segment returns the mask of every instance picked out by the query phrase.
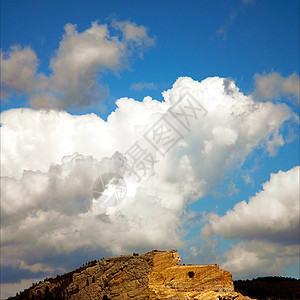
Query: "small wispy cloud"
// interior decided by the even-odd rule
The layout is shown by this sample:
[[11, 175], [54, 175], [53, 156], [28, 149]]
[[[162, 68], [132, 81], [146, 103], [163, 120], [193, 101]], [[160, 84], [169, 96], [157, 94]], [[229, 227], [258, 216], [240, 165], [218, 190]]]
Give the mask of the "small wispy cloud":
[[252, 180], [249, 174], [247, 174], [241, 177], [243, 178], [245, 183], [248, 184], [252, 182]]
[[256, 0], [241, 0], [242, 3], [247, 6], [248, 5], [255, 4]]
[[152, 82], [141, 82], [137, 83], [133, 83], [130, 87], [131, 90], [139, 91], [146, 90], [152, 90], [157, 89], [157, 86]]
[[222, 40], [226, 40], [228, 32], [233, 23], [243, 9], [244, 10], [247, 6], [252, 5], [256, 4], [256, 0], [241, 0], [241, 3], [239, 7], [237, 8], [232, 8], [229, 14], [228, 18], [225, 23], [218, 28], [216, 32], [222, 39]]
[[217, 31], [217, 34], [222, 37], [223, 40], [225, 40], [227, 36], [227, 29], [225, 25], [221, 26]]
[[261, 99], [269, 100], [273, 99], [277, 100], [281, 97], [285, 97], [286, 99], [299, 104], [299, 96], [300, 92], [299, 88], [300, 84], [300, 79], [298, 74], [294, 73], [286, 77], [282, 76], [279, 72], [273, 72], [268, 74], [264, 73], [259, 75], [258, 73], [254, 75], [255, 85], [255, 90], [253, 94]]

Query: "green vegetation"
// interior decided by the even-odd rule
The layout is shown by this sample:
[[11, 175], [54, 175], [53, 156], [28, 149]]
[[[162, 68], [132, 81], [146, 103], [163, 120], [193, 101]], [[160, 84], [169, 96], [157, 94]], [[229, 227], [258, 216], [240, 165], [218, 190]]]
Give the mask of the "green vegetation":
[[271, 300], [286, 299], [293, 300], [300, 299], [300, 280], [298, 279], [282, 277], [260, 277], [255, 279], [249, 280], [235, 280], [234, 283], [235, 290], [246, 296], [247, 296], [261, 300]]

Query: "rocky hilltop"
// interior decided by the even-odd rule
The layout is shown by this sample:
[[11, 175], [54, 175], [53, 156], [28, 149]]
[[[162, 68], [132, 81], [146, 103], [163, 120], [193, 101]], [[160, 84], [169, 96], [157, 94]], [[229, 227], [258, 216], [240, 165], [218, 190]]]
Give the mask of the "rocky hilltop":
[[134, 299], [138, 300], [151, 299], [206, 299], [227, 300], [234, 299], [239, 300], [251, 299], [243, 296], [235, 291], [231, 273], [221, 269], [216, 265], [180, 265], [180, 258], [177, 251], [159, 251], [156, 250], [142, 255], [135, 254], [109, 258], [93, 262], [88, 266], [56, 278], [47, 279], [21, 293], [12, 299], [72, 299], [76, 300], [93, 299], [107, 300], [110, 299], [119, 300]]

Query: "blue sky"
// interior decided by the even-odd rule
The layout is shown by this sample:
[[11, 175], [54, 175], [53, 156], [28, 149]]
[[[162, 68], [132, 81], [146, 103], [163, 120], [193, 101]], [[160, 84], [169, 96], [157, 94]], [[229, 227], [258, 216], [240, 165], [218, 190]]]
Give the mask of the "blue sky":
[[[48, 72], [49, 61], [57, 48], [63, 34], [63, 27], [68, 23], [77, 24], [78, 30], [83, 31], [87, 29], [93, 20], [104, 23], [113, 18], [120, 20], [129, 20], [145, 26], [149, 29], [149, 34], [156, 37], [156, 45], [145, 53], [143, 60], [133, 60], [129, 70], [125, 70], [117, 76], [108, 71], [103, 77], [104, 82], [109, 86], [111, 103], [115, 99], [125, 96], [140, 100], [145, 96], [145, 91], [135, 92], [130, 89], [131, 84], [139, 81], [152, 82], [158, 86], [156, 90], [147, 91], [154, 99], [162, 100], [160, 92], [170, 87], [178, 76], [189, 76], [198, 80], [211, 76], [232, 77], [243, 91], [248, 92], [253, 89], [253, 74], [258, 73], [277, 71], [286, 76], [298, 70], [299, 64], [299, 37], [298, 1], [261, 1], [247, 5], [237, 1], [193, 1], [187, 3], [180, 1], [163, 1], [159, 6], [149, 1], [131, 1], [130, 5], [122, 1], [91, 1], [87, 4], [83, 1], [72, 1], [72, 4], [66, 1], [32, 1], [25, 3], [21, 1], [2, 1], [2, 25], [1, 46], [3, 50], [8, 50], [10, 46], [17, 43], [23, 46], [29, 45], [35, 50], [40, 61], [40, 71]], [[226, 33], [224, 37], [216, 32], [224, 25]], [[237, 16], [232, 20], [231, 15]]]
[[[43, 196], [31, 195], [32, 190], [21, 177], [24, 169], [37, 176], [38, 170], [48, 177], [48, 168], [54, 164], [64, 167], [60, 158], [78, 153], [91, 156], [98, 161], [108, 156], [110, 160], [115, 150], [124, 153], [128, 145], [115, 142], [118, 138], [132, 139], [130, 126], [139, 126], [152, 110], [142, 101], [147, 95], [161, 103], [152, 105], [159, 111], [163, 110], [162, 102], [167, 101], [163, 91], [172, 90], [170, 99], [183, 87], [193, 92], [201, 90], [207, 98], [201, 103], [210, 108], [209, 95], [214, 94], [219, 99], [224, 93], [222, 85], [230, 84], [231, 93], [224, 97], [224, 103], [233, 103], [231, 115], [243, 111], [250, 118], [238, 124], [224, 112], [216, 113], [216, 125], [208, 129], [211, 119], [198, 124], [195, 128], [196, 133], [187, 137], [186, 157], [197, 162], [192, 173], [198, 181], [205, 180], [207, 184], [194, 189], [200, 195], [196, 200], [183, 194], [177, 209], [170, 214], [170, 223], [162, 225], [161, 231], [157, 236], [163, 237], [175, 221], [174, 240], [164, 243], [158, 237], [136, 238], [129, 247], [122, 242], [107, 246], [95, 245], [83, 248], [73, 240], [64, 251], [54, 242], [47, 248], [45, 244], [36, 246], [35, 255], [29, 256], [30, 247], [24, 244], [14, 255], [8, 255], [1, 275], [5, 296], [26, 286], [27, 281], [70, 270], [91, 259], [93, 255], [106, 256], [160, 248], [177, 247], [185, 263], [217, 263], [231, 271], [235, 278], [247, 278], [263, 275], [283, 275], [300, 278], [295, 243], [282, 240], [282, 234], [294, 236], [295, 226], [278, 228], [272, 223], [249, 223], [249, 228], [238, 232], [233, 221], [230, 233], [221, 229], [223, 221], [231, 224], [232, 220], [226, 213], [239, 203], [252, 197], [259, 200], [248, 209], [255, 215], [256, 207], [266, 205], [261, 198], [280, 203], [282, 210], [269, 218], [281, 224], [281, 216], [291, 211], [297, 213], [297, 206], [286, 206], [285, 189], [293, 190], [296, 198], [299, 185], [294, 179], [293, 186], [284, 186], [285, 178], [297, 178], [299, 159], [298, 117], [299, 113], [299, 1], [238, 0], [234, 1], [81, 1], [29, 1], [3, 0], [1, 6], [2, 88], [6, 95], [1, 103], [3, 134], [3, 177], [14, 178], [16, 187], [29, 195], [23, 212], [14, 196], [3, 201], [3, 212], [8, 232], [4, 245], [19, 241], [18, 230], [12, 233], [12, 221], [19, 226], [33, 217], [30, 224], [35, 224], [33, 214], [60, 213], [73, 217], [75, 209], [61, 204], [37, 204], [49, 197], [50, 190]], [[95, 65], [89, 63], [86, 72], [70, 60], [76, 53], [76, 43], [82, 47], [95, 42], [86, 32], [94, 21], [107, 25], [109, 36], [104, 38], [113, 45], [103, 58], [93, 57]], [[160, 197], [161, 209], [152, 211], [146, 200], [141, 201], [135, 213], [130, 212], [130, 206], [122, 206], [118, 212], [128, 218], [145, 213], [150, 219], [167, 208], [169, 214], [168, 200]], [[79, 196], [70, 197], [66, 186], [56, 198], [65, 203], [74, 197], [79, 213], [90, 213], [91, 200], [78, 188]], [[198, 155], [210, 143], [215, 146], [215, 153], [207, 158], [213, 162], [206, 166], [208, 175], [201, 171], [201, 159]], [[104, 221], [104, 228], [118, 241], [115, 227], [121, 225], [115, 219], [117, 211], [98, 209], [112, 221], [111, 230]], [[227, 144], [233, 131], [238, 140], [251, 144], [251, 150], [243, 152], [238, 142], [230, 149], [220, 145], [221, 136]], [[160, 167], [176, 174], [176, 161], [181, 150], [174, 150]], [[159, 193], [168, 189], [177, 179], [164, 181], [172, 175], [161, 173], [159, 183], [153, 183]], [[251, 130], [245, 134], [243, 127], [252, 122], [254, 128], [261, 126], [265, 130], [257, 131], [251, 139]], [[91, 127], [99, 129], [99, 150], [94, 150], [97, 140]], [[179, 189], [190, 188], [188, 179], [177, 182]], [[76, 24], [70, 36], [64, 32], [66, 24]], [[32, 72], [31, 76], [20, 77], [25, 64]], [[249, 253], [253, 260], [253, 268], [242, 261]], [[10, 55], [15, 51], [15, 55], [27, 56], [25, 63]], [[260, 104], [263, 112], [259, 118], [250, 108], [255, 111]], [[131, 26], [133, 37], [126, 36], [126, 25]], [[38, 255], [46, 249], [56, 249], [49, 255]], [[228, 126], [230, 134], [226, 130], [215, 140], [219, 130]], [[240, 255], [242, 263], [238, 267], [234, 255]], [[89, 84], [95, 84], [95, 90], [85, 87], [84, 80]], [[114, 46], [120, 56], [108, 53]], [[236, 208], [233, 218], [244, 213]], [[300, 220], [287, 217], [290, 225]], [[26, 231], [24, 235], [36, 240], [33, 234]], [[106, 121], [108, 129], [102, 129], [103, 124], [100, 118]], [[4, 182], [8, 192], [4, 196], [11, 195], [8, 183]], [[127, 221], [130, 231], [137, 226]], [[219, 77], [215, 80], [200, 82], [210, 77]], [[82, 119], [72, 122], [76, 115], [82, 115]], [[67, 257], [61, 269], [56, 266]], [[120, 103], [117, 110], [116, 100], [125, 97]], [[50, 108], [49, 118], [42, 112]], [[241, 104], [246, 96], [247, 109]], [[180, 81], [175, 81], [180, 77], [193, 78]], [[212, 213], [218, 216], [218, 220], [210, 218]], [[271, 260], [276, 261], [279, 267], [272, 266]], [[104, 29], [97, 26], [95, 30], [99, 33]], [[204, 143], [194, 142], [208, 137]], [[20, 108], [29, 108], [22, 115]], [[285, 258], [279, 261], [276, 252]], [[99, 118], [95, 119], [89, 113], [95, 113]], [[135, 100], [131, 105], [127, 97]], [[19, 273], [15, 280], [11, 274]], [[49, 236], [59, 234], [54, 230]], [[89, 59], [90, 52], [82, 59]], [[222, 176], [218, 178], [218, 167]], [[258, 261], [262, 269], [256, 268]], [[103, 88], [107, 97], [102, 96]], [[51, 100], [46, 99], [50, 92]], [[255, 252], [255, 246], [261, 253]]]

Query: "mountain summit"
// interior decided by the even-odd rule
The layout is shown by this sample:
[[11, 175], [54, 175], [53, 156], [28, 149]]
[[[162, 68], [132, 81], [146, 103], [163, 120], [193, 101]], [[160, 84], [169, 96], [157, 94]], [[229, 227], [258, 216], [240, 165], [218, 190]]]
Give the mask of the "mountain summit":
[[137, 300], [152, 299], [178, 299], [233, 300], [245, 300], [251, 298], [246, 297], [235, 291], [231, 273], [227, 271], [220, 269], [218, 265], [180, 265], [180, 258], [177, 251], [173, 250], [169, 251], [162, 251], [155, 250], [142, 255], [135, 254], [109, 258], [98, 261], [91, 262], [86, 266], [61, 276], [55, 278], [47, 279], [17, 295], [14, 299], [77, 299], [75, 300], [94, 299], [106, 300], [110, 299], [119, 300], [133, 299]]

